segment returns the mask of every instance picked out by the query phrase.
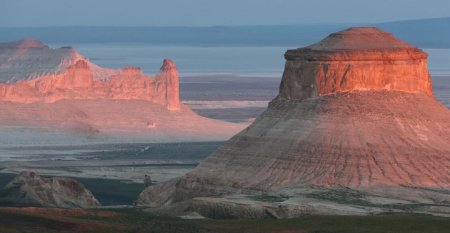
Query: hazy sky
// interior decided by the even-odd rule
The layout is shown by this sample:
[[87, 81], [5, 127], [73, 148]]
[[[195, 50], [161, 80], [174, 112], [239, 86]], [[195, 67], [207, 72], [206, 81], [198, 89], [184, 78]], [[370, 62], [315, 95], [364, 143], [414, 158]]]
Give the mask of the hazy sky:
[[80, 25], [97, 26], [101, 25], [112, 26], [200, 26], [223, 25], [262, 25], [285, 24], [336, 23], [370, 23], [410, 19], [445, 17], [450, 16], [450, 0], [311, 0], [307, 1], [301, 0], [150, 0], [0, 0], [0, 26], [69, 26]]

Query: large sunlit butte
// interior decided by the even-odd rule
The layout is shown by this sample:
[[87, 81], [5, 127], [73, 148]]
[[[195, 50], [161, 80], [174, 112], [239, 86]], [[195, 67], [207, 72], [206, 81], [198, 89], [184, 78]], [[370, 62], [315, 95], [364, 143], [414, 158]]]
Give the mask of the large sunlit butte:
[[[222, 202], [220, 198], [204, 200], [200, 205], [195, 197], [230, 197], [226, 200], [232, 204], [238, 194], [256, 195], [262, 193], [275, 196], [290, 196], [289, 202], [259, 205], [249, 200], [245, 201], [256, 215], [265, 215], [259, 208], [273, 210], [278, 217], [292, 217], [307, 213], [303, 211], [338, 213], [344, 207], [339, 204], [334, 206], [310, 205], [305, 200], [315, 196], [310, 194], [327, 195], [331, 192], [360, 192], [371, 200], [373, 205], [383, 205], [376, 197], [386, 198], [394, 202], [437, 203], [450, 200], [450, 195], [444, 193], [450, 185], [450, 149], [450, 110], [435, 99], [432, 92], [430, 77], [426, 66], [427, 56], [424, 52], [376, 28], [351, 28], [334, 34], [308, 47], [286, 51], [286, 64], [278, 96], [270, 102], [268, 109], [248, 128], [233, 137], [220, 148], [177, 182], [170, 195], [157, 189], [169, 189], [165, 186], [156, 186], [148, 188], [141, 194], [140, 199], [143, 205], [154, 205], [192, 200], [193, 208], [208, 204], [212, 207]], [[347, 213], [376, 213], [385, 209], [372, 209], [361, 206], [347, 209]], [[422, 209], [428, 213], [434, 210]]]

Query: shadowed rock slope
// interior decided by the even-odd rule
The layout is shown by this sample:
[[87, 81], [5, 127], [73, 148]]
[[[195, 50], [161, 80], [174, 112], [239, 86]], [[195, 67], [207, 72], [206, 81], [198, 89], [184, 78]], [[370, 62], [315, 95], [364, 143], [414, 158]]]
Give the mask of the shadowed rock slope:
[[18, 204], [43, 206], [47, 207], [78, 208], [91, 208], [100, 206], [100, 204], [95, 198], [89, 190], [76, 180], [69, 178], [60, 177], [44, 178], [33, 172], [23, 172], [18, 175], [7, 185], [2, 198], [8, 199], [13, 203]]

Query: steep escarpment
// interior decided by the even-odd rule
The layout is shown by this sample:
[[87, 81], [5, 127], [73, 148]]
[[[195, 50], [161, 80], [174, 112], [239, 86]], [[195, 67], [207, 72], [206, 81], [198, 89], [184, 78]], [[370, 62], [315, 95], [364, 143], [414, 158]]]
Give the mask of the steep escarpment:
[[[69, 46], [53, 50], [35, 39], [8, 43], [0, 43], [0, 122], [1, 134], [7, 130], [6, 139], [0, 134], [0, 144], [14, 144], [14, 140], [27, 144], [31, 140], [38, 140], [30, 133], [24, 133], [23, 128], [33, 128], [32, 132], [41, 132], [39, 139], [43, 139], [42, 128], [52, 129], [45, 144], [58, 141], [60, 133], [75, 132], [77, 137], [81, 135], [89, 136], [94, 142], [98, 135], [106, 135], [108, 139], [102, 138], [99, 142], [115, 138], [111, 142], [131, 139], [133, 135], [148, 140], [178, 141], [189, 140], [223, 140], [242, 129], [244, 125], [218, 121], [201, 117], [179, 102], [179, 74], [175, 63], [169, 59], [164, 60], [159, 72], [153, 77], [144, 74], [139, 67], [126, 67], [122, 69], [109, 69], [98, 66]], [[65, 132], [54, 132], [54, 128]]]
[[[376, 28], [352, 28], [331, 35], [320, 42], [311, 46], [285, 52], [286, 65], [278, 96], [269, 105], [268, 109], [249, 127], [233, 137], [194, 169], [179, 180], [169, 202], [176, 202], [198, 197], [252, 194], [283, 194], [289, 199], [284, 205], [304, 206], [306, 202], [314, 203], [311, 196], [333, 200], [337, 199], [322, 193], [334, 190], [365, 192], [360, 195], [377, 196], [372, 199], [357, 200], [356, 204], [367, 203], [378, 198], [392, 198], [422, 203], [447, 203], [450, 199], [450, 110], [434, 98], [426, 65], [426, 54], [419, 49], [415, 48]], [[370, 207], [385, 208], [385, 206], [371, 203]], [[338, 200], [340, 204], [347, 200]], [[164, 193], [154, 191], [150, 193]]]
[[95, 198], [90, 191], [86, 189], [83, 185], [74, 179], [61, 177], [45, 178], [33, 172], [21, 172], [5, 187], [3, 199], [8, 199], [13, 202], [18, 203], [40, 205], [38, 206], [71, 208], [78, 207], [85, 208], [91, 208], [100, 206], [100, 204]]
[[102, 68], [92, 63], [86, 58], [77, 53], [73, 48], [65, 47], [58, 49], [51, 49], [36, 40], [25, 40], [20, 42], [0, 44], [0, 59], [1, 63], [0, 70], [0, 101], [7, 101], [21, 103], [46, 102], [54, 102], [64, 99], [111, 99], [126, 100], [133, 99], [150, 101], [165, 106], [170, 110], [180, 110], [178, 74], [175, 64], [170, 59], [165, 59], [159, 73], [153, 78], [146, 75], [137, 67], [128, 67], [118, 70]]
[[280, 87], [279, 97], [287, 99], [295, 99], [299, 100], [312, 97], [352, 91], [383, 90], [390, 90], [414, 93], [423, 93], [427, 95], [432, 95], [432, 89], [431, 80], [427, 68], [427, 54], [421, 50], [395, 38], [390, 34], [375, 28], [359, 28], [333, 33], [318, 43], [302, 48], [289, 50], [285, 53], [286, 63], [282, 81]]

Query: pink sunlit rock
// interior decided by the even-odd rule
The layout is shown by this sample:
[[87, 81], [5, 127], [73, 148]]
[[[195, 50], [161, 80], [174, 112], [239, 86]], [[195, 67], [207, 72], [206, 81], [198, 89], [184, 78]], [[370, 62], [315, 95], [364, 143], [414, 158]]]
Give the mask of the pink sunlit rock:
[[90, 99], [147, 100], [165, 106], [171, 110], [180, 110], [179, 93], [178, 72], [174, 63], [169, 59], [165, 60], [160, 72], [153, 78], [146, 75], [139, 68], [133, 67], [126, 67], [120, 70], [106, 69], [99, 67], [80, 55], [72, 48], [50, 49], [38, 41], [32, 40], [25, 40], [20, 42], [0, 44], [0, 59], [1, 65], [0, 69], [1, 79], [5, 83], [0, 83], [0, 101], [7, 101], [19, 103], [45, 102], [49, 103], [65, 99]]
[[[179, 97], [179, 75], [175, 63], [169, 59], [164, 59], [160, 72], [153, 77], [144, 74], [140, 68], [128, 66], [122, 69], [111, 69], [99, 67], [70, 47], [52, 49], [36, 40], [23, 40], [18, 42], [0, 43], [0, 130], [22, 127], [54, 129], [79, 133], [87, 135], [95, 142], [97, 135], [106, 135], [108, 140], [112, 138], [119, 141], [178, 141], [225, 140], [242, 129], [247, 125], [225, 122], [201, 117], [182, 104]], [[39, 143], [37, 137], [35, 142], [28, 142], [21, 136], [17, 138], [28, 143]], [[13, 143], [6, 140], [2, 139], [2, 143]], [[49, 143], [54, 143], [54, 139], [48, 139]]]

